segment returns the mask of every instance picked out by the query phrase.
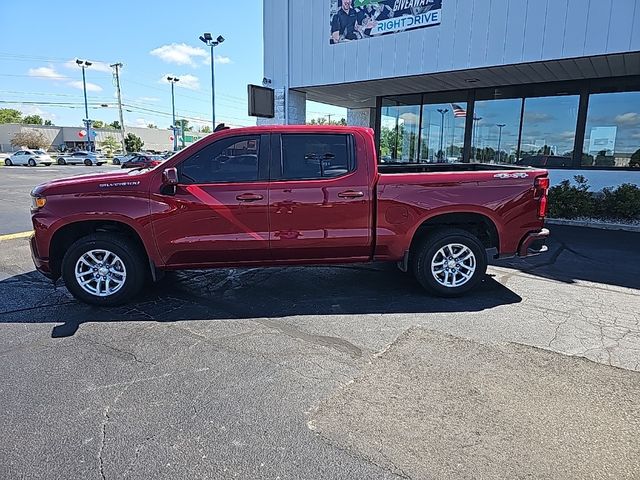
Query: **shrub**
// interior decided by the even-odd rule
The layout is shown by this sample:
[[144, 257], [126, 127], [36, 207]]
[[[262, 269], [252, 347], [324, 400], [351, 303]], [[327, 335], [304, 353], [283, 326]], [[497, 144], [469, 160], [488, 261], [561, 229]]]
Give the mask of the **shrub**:
[[605, 188], [602, 192], [594, 193], [590, 191], [587, 179], [579, 175], [574, 178], [577, 185], [572, 185], [568, 179], [549, 189], [549, 217], [557, 218], [573, 219], [583, 217], [614, 221], [640, 221], [640, 187], [632, 184], [624, 184], [614, 188]]
[[558, 185], [550, 188], [549, 193], [549, 216], [553, 218], [563, 218], [572, 219], [580, 217], [588, 217], [593, 216], [595, 208], [595, 200], [586, 179], [582, 176], [578, 175], [575, 179], [577, 186], [572, 186], [569, 180], [564, 180]]

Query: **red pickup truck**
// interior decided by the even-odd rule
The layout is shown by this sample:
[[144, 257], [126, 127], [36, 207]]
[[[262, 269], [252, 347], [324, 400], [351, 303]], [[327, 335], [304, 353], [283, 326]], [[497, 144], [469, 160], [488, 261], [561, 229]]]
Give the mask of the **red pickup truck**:
[[494, 257], [523, 256], [545, 252], [544, 242], [549, 233], [544, 227], [549, 181], [545, 170], [510, 166], [479, 164], [378, 163], [372, 129], [363, 128], [304, 126], [272, 126], [219, 130], [153, 168], [84, 176], [52, 181], [33, 189], [32, 221], [35, 233], [30, 242], [35, 268], [55, 281], [61, 276], [74, 297], [87, 303], [106, 306], [125, 303], [138, 293], [146, 281], [159, 279], [163, 271], [224, 267], [354, 263], [376, 261], [398, 262], [401, 269], [412, 272], [425, 289], [442, 296], [459, 296], [474, 287], [485, 276], [488, 253]]

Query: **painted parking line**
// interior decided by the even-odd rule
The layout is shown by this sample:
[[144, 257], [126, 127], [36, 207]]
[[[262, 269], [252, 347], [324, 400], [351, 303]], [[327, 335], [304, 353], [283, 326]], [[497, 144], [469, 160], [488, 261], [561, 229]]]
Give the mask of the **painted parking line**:
[[0, 235], [0, 241], [14, 240], [17, 239], [27, 238], [33, 235], [33, 231], [29, 231], [27, 232], [23, 232], [10, 234]]

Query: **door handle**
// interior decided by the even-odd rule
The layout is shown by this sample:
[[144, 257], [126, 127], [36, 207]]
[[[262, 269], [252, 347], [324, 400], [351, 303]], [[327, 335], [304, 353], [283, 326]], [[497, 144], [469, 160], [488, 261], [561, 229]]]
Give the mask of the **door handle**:
[[338, 197], [348, 199], [359, 198], [364, 197], [364, 193], [360, 191], [346, 191], [338, 194]]
[[243, 194], [237, 195], [236, 198], [238, 201], [247, 202], [252, 202], [261, 200], [264, 198], [263, 195], [256, 194], [250, 193], [245, 193]]

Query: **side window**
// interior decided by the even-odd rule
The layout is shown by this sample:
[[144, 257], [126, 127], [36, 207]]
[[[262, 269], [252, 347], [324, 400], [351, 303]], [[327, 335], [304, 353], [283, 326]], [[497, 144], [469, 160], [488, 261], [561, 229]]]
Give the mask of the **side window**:
[[207, 183], [225, 183], [258, 181], [259, 175], [259, 160], [260, 136], [243, 136], [223, 139], [205, 147], [182, 163], [179, 167], [180, 182], [188, 184]]
[[351, 136], [347, 135], [335, 134], [282, 134], [282, 180], [331, 178], [345, 175], [355, 169], [355, 162], [353, 161]]

